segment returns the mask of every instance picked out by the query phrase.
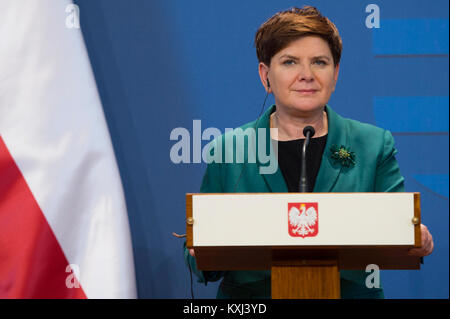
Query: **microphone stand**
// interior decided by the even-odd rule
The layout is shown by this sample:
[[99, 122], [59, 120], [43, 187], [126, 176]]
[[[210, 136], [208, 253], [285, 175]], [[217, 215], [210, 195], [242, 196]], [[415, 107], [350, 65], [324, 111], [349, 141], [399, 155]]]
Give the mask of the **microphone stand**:
[[308, 144], [309, 144], [310, 138], [314, 136], [315, 132], [314, 128], [311, 126], [306, 126], [303, 131], [304, 137], [305, 135], [305, 140], [303, 145], [301, 157], [301, 171], [300, 175], [299, 192], [308, 192], [307, 172], [306, 167], [306, 152]]

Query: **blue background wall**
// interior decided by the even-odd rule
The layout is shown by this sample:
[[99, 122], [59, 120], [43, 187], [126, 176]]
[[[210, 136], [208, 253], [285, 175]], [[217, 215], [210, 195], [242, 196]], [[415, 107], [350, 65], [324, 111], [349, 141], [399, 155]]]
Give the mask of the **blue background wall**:
[[[151, 0], [79, 0], [81, 26], [101, 96], [123, 182], [132, 232], [138, 291], [140, 298], [186, 298], [190, 296], [189, 272], [182, 259], [182, 241], [173, 237], [172, 232], [184, 233], [185, 193], [199, 191], [205, 164], [173, 164], [168, 153], [175, 142], [168, 138], [175, 127], [185, 127], [192, 133], [193, 119], [201, 120], [202, 128], [215, 127], [221, 130], [237, 127], [256, 118], [265, 94], [257, 73], [257, 62], [253, 41], [254, 34], [260, 24], [276, 12], [293, 6], [314, 5], [339, 27], [344, 46], [340, 75], [336, 91], [329, 103], [341, 115], [377, 125], [392, 131], [399, 151], [398, 160], [406, 181], [406, 190], [422, 192], [422, 222], [428, 226], [434, 237], [435, 250], [420, 271], [382, 271], [382, 280], [387, 298], [449, 298], [448, 175], [449, 154], [448, 115], [449, 100], [448, 85], [448, 1], [359, 1], [353, 0], [300, 2], [279, 0], [275, 1]], [[365, 21], [368, 14], [365, 9], [372, 2], [380, 7], [381, 24], [379, 29], [367, 29]], [[194, 282], [195, 297], [214, 298], [218, 284], [202, 285]]]

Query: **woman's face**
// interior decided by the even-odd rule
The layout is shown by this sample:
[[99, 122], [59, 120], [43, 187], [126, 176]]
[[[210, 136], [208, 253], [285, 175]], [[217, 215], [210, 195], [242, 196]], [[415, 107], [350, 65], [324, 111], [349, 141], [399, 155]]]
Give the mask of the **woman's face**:
[[323, 109], [323, 107], [328, 101], [335, 87], [338, 78], [339, 66], [335, 67], [331, 51], [326, 41], [317, 36], [306, 36], [294, 41], [288, 46], [276, 54], [272, 57], [270, 67], [266, 66], [264, 63], [260, 63], [259, 68], [261, 79], [267, 89], [267, 78], [271, 84], [269, 89], [274, 94], [277, 110], [282, 109], [288, 113], [299, 116], [307, 116]]

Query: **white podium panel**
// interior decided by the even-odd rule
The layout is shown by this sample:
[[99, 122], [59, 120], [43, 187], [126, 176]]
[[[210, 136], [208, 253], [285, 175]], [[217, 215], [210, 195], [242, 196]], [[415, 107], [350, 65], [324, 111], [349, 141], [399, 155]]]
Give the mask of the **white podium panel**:
[[251, 193], [217, 194], [186, 194], [186, 216], [187, 248], [194, 248], [198, 270], [245, 270], [268, 269], [279, 264], [296, 266], [334, 261], [341, 270], [363, 269], [370, 264], [376, 264], [382, 269], [420, 269], [420, 258], [408, 254], [409, 249], [421, 246], [420, 221], [420, 193]]
[[384, 246], [414, 246], [416, 238], [413, 220], [415, 216], [415, 206], [414, 193], [301, 193], [265, 194], [252, 193], [248, 194], [192, 194], [192, 243], [194, 247], [227, 246]]

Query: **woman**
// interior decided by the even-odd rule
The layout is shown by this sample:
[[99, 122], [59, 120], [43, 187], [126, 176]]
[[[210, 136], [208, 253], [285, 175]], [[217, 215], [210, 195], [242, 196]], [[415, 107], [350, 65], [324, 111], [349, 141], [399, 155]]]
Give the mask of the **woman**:
[[[314, 126], [315, 134], [308, 146], [308, 179], [309, 191], [320, 192], [404, 192], [404, 183], [395, 156], [396, 152], [392, 136], [388, 131], [352, 120], [342, 118], [327, 105], [338, 79], [342, 42], [337, 29], [331, 21], [321, 15], [315, 7], [306, 6], [301, 9], [295, 8], [275, 14], [258, 29], [255, 38], [261, 81], [267, 92], [274, 94], [275, 104], [254, 122], [242, 126], [242, 130], [249, 128], [278, 128], [277, 140], [279, 169], [273, 174], [262, 175], [259, 171], [259, 163], [214, 163], [209, 164], [202, 183], [201, 192], [211, 193], [228, 192], [298, 192], [300, 171], [300, 151], [304, 141], [303, 130], [306, 126]], [[215, 281], [223, 278], [218, 293], [218, 298], [270, 298], [270, 271], [199, 272], [196, 268], [194, 251], [185, 249], [185, 260], [198, 276], [200, 282]], [[365, 287], [366, 272], [362, 271], [341, 271], [341, 298], [384, 298], [382, 289]], [[425, 226], [421, 224], [422, 248], [410, 250], [410, 254], [423, 257], [433, 251], [433, 243], [431, 235]], [[333, 156], [335, 146], [341, 146], [347, 157]], [[217, 150], [213, 146], [211, 156]]]

